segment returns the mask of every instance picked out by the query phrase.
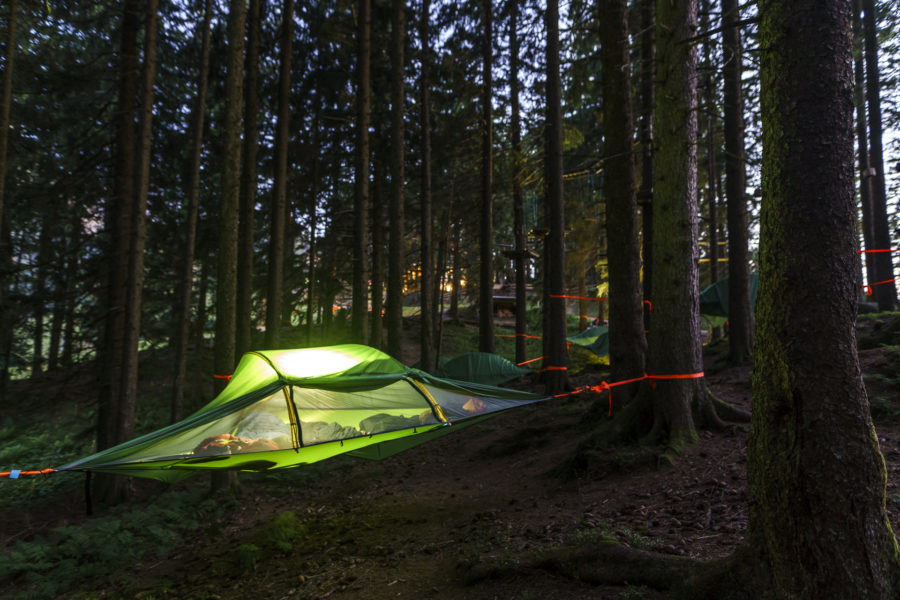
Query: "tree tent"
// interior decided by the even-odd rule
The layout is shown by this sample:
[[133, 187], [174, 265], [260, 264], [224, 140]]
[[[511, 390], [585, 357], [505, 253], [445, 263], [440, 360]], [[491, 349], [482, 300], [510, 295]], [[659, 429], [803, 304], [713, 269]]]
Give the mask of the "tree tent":
[[437, 377], [465, 381], [470, 381], [488, 385], [498, 385], [534, 372], [530, 369], [522, 367], [496, 354], [481, 352], [468, 352], [446, 360], [441, 360], [434, 373]]
[[[699, 300], [701, 317], [711, 326], [721, 326], [728, 320], [729, 286], [729, 278], [724, 278], [703, 289], [700, 293]], [[755, 306], [758, 289], [758, 273], [752, 273], [750, 277], [751, 311]]]
[[589, 327], [577, 334], [567, 338], [568, 341], [589, 350], [599, 357], [609, 356], [609, 345], [608, 326], [604, 325]]
[[105, 472], [151, 478], [167, 482], [178, 481], [197, 471], [221, 469], [263, 471], [295, 467], [347, 453], [357, 457], [380, 459], [506, 410], [548, 399], [525, 392], [441, 378], [407, 367], [378, 350], [360, 345], [342, 345], [322, 348], [249, 352], [242, 357], [229, 384], [216, 398], [185, 420], [55, 469]]

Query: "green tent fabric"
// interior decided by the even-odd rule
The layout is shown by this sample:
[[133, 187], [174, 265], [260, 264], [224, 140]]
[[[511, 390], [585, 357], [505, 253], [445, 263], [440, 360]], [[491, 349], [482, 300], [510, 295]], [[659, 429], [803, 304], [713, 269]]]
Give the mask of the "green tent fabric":
[[[701, 291], [700, 296], [700, 315], [708, 319], [706, 320], [715, 326], [723, 324], [728, 319], [728, 303], [729, 289], [728, 278], [724, 278], [708, 286]], [[752, 273], [750, 276], [751, 300], [751, 311], [755, 306], [758, 289], [758, 273]]]
[[469, 381], [490, 385], [499, 385], [533, 372], [532, 370], [520, 366], [496, 354], [481, 352], [468, 352], [441, 362], [434, 374], [438, 377], [456, 380]]
[[567, 338], [568, 341], [589, 350], [598, 356], [607, 356], [609, 353], [609, 347], [608, 326], [603, 325], [589, 327], [576, 335]]
[[546, 399], [533, 394], [490, 386], [442, 379], [405, 366], [376, 349], [358, 345], [345, 345], [320, 348], [252, 352], [243, 356], [228, 386], [211, 402], [185, 420], [58, 468], [62, 471], [75, 470], [116, 473], [173, 482], [200, 470], [225, 469], [259, 471], [289, 468], [322, 460], [344, 453], [365, 458], [382, 458], [500, 412]]

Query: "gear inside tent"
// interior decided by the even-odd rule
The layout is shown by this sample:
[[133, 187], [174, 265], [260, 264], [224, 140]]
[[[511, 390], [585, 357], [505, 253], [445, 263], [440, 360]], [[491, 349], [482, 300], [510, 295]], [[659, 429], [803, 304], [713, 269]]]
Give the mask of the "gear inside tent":
[[243, 356], [229, 384], [214, 400], [185, 420], [58, 468], [59, 471], [74, 470], [116, 473], [175, 482], [197, 471], [223, 469], [261, 471], [289, 468], [311, 463], [345, 453], [366, 458], [380, 459], [506, 410], [548, 399], [534, 394], [480, 384], [447, 380], [407, 367], [378, 350], [357, 344], [317, 348], [252, 352]]

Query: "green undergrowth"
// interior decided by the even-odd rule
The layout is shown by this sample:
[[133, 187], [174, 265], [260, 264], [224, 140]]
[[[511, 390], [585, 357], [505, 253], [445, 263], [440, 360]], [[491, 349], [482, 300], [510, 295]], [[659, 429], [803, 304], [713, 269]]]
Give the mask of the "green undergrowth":
[[148, 557], [161, 556], [179, 544], [186, 533], [209, 527], [223, 516], [230, 504], [219, 499], [205, 498], [206, 490], [169, 491], [150, 504], [137, 507], [127, 506], [103, 516], [90, 519], [79, 525], [62, 526], [28, 541], [18, 541], [9, 552], [0, 555], [0, 581], [11, 583], [10, 598], [23, 599], [53, 598], [85, 582], [100, 580], [121, 569]]

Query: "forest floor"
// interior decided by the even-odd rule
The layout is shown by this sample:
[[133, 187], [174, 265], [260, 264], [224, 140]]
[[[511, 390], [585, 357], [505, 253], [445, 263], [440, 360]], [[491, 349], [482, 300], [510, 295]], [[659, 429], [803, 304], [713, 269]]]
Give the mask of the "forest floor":
[[[437, 599], [665, 599], [667, 594], [641, 585], [597, 585], [573, 579], [551, 568], [535, 566], [535, 557], [555, 548], [609, 535], [631, 546], [671, 555], [711, 559], [728, 556], [741, 541], [747, 524], [746, 469], [746, 426], [720, 432], [704, 431], [672, 467], [658, 468], [654, 452], [632, 446], [613, 448], [588, 460], [573, 461], [592, 429], [590, 419], [605, 420], [605, 414], [592, 415], [593, 399], [579, 394], [510, 412], [379, 462], [340, 458], [276, 476], [244, 477], [241, 497], [210, 525], [188, 533], [170, 550], [81, 585], [60, 597], [93, 598], [244, 600], [248, 598], [342, 599], [371, 598]], [[893, 522], [900, 520], [900, 407], [896, 402], [900, 361], [894, 347], [881, 346], [859, 351], [888, 473], [888, 509]], [[750, 367], [725, 367], [716, 353], [707, 354], [706, 381], [715, 395], [747, 411], [750, 403]], [[29, 523], [4, 532], [4, 553], [14, 538], [32, 537], [53, 523], [82, 524], [83, 503], [74, 488], [70, 498], [58, 498], [53, 517], [25, 510], [16, 517]], [[470, 574], [484, 564], [503, 567], [505, 575], [471, 581]], [[151, 483], [144, 502], [165, 502], [169, 491]], [[27, 588], [27, 582], [0, 585], [0, 597], [15, 597]], [[602, 374], [593, 372], [572, 377], [574, 386], [598, 383]], [[206, 486], [209, 481], [198, 476], [178, 486]], [[528, 388], [531, 383], [522, 380], [515, 387]]]

